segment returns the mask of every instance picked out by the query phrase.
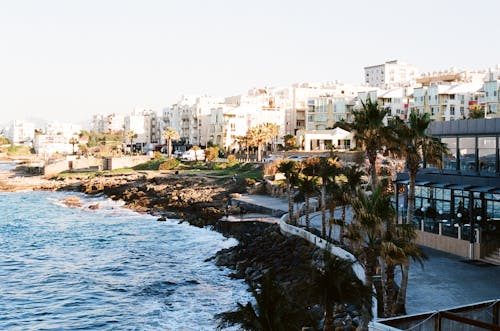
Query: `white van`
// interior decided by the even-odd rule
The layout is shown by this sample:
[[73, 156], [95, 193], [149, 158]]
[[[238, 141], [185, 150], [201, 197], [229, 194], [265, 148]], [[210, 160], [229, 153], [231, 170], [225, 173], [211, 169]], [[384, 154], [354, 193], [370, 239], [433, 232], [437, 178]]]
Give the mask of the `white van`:
[[204, 161], [205, 159], [205, 151], [201, 149], [197, 150], [189, 149], [191, 150], [189, 150], [185, 152], [180, 156], [180, 160], [185, 161], [196, 161], [196, 160], [200, 161]]

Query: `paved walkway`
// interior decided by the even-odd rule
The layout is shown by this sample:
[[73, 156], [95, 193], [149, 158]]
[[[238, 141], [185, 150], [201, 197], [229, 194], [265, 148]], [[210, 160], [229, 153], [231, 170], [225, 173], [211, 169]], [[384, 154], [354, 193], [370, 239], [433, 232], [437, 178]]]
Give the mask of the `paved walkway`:
[[[429, 258], [424, 264], [423, 270], [417, 262], [411, 264], [407, 297], [407, 313], [412, 314], [444, 309], [488, 300], [500, 298], [500, 266], [480, 266], [468, 263], [461, 257], [424, 247], [423, 249]], [[259, 195], [244, 195], [233, 200], [264, 207], [270, 210], [279, 210], [283, 212], [288, 212], [288, 200]], [[311, 215], [311, 225], [321, 230], [321, 213], [317, 212]], [[349, 210], [345, 219], [350, 220], [353, 212]], [[335, 211], [335, 217], [340, 218], [340, 208]]]

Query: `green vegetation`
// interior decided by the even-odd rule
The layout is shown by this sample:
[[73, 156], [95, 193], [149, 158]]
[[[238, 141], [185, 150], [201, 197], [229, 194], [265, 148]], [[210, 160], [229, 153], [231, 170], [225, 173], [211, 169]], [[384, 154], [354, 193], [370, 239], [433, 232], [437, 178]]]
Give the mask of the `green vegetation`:
[[159, 165], [159, 170], [171, 170], [176, 168], [180, 165], [180, 161], [176, 159], [167, 159], [167, 160]]
[[162, 156], [163, 157], [156, 158], [141, 164], [137, 165], [132, 168], [135, 170], [159, 170], [160, 165], [161, 165], [168, 160], [168, 159]]
[[68, 178], [91, 178], [102, 175], [109, 175], [107, 174], [114, 175], [132, 173], [134, 170], [131, 168], [120, 168], [118, 169], [102, 171], [90, 171], [72, 172], [68, 171], [59, 173], [58, 175], [53, 178], [55, 179], [62, 180]]
[[18, 156], [29, 155], [31, 154], [31, 150], [30, 147], [26, 146], [12, 146], [8, 147], [7, 152], [9, 156]]

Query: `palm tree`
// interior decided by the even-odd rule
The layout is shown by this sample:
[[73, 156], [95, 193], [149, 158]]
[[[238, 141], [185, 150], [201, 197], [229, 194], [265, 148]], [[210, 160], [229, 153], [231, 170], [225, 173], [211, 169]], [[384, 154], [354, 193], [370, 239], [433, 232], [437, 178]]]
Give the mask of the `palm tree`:
[[387, 131], [384, 124], [384, 119], [387, 114], [387, 110], [380, 108], [377, 102], [372, 102], [370, 98], [367, 98], [366, 103], [362, 102], [363, 109], [358, 111], [353, 111], [354, 119], [352, 127], [355, 131], [355, 136], [356, 143], [361, 145], [365, 151], [370, 165], [371, 184], [374, 189], [378, 184], [378, 180], [376, 170], [376, 165], [377, 153], [382, 150], [386, 141]]
[[286, 185], [288, 197], [288, 224], [294, 224], [293, 219], [293, 187], [298, 183], [298, 179], [299, 169], [296, 162], [291, 160], [284, 160], [279, 163], [277, 170], [285, 176], [286, 181]]
[[339, 172], [339, 162], [337, 157], [331, 157], [329, 158], [318, 158], [317, 167], [318, 167], [317, 172], [318, 177], [321, 179], [320, 194], [321, 199], [320, 203], [321, 207], [322, 231], [322, 236], [325, 237], [326, 235], [326, 201], [327, 189], [330, 184], [335, 181], [335, 177]]
[[426, 131], [431, 121], [429, 113], [419, 114], [414, 112], [410, 114], [408, 125], [397, 117], [389, 122], [389, 126], [395, 134], [394, 143], [397, 147], [393, 149], [394, 154], [405, 159], [409, 175], [407, 219], [406, 221], [409, 225], [413, 221], [415, 202], [415, 185], [421, 159], [434, 164], [441, 168], [442, 166], [442, 157], [449, 153], [445, 144], [440, 142], [439, 139], [428, 136]]
[[130, 154], [132, 154], [133, 146], [133, 142], [136, 137], [137, 139], [137, 135], [132, 129], [125, 134], [125, 138], [126, 140], [128, 139], [130, 143]]
[[75, 152], [75, 145], [79, 144], [78, 143], [78, 139], [77, 139], [74, 137], [73, 137], [69, 139], [69, 144], [73, 145], [72, 146], [72, 153], [74, 156]]
[[267, 127], [268, 135], [268, 139], [271, 143], [271, 153], [274, 153], [275, 149], [275, 146], [276, 138], [278, 135], [280, 131], [280, 126], [276, 124], [272, 123], [266, 123], [265, 126]]
[[401, 280], [395, 304], [392, 311], [393, 315], [406, 315], [406, 296], [408, 284], [408, 280], [410, 265], [410, 259], [418, 262], [423, 268], [423, 261], [428, 258], [425, 253], [416, 245], [415, 241], [417, 237], [414, 227], [410, 224], [399, 224], [396, 229], [397, 230], [398, 246], [402, 248], [405, 256], [400, 264], [401, 272]]
[[162, 137], [165, 141], [167, 144], [167, 154], [169, 158], [171, 157], [172, 149], [172, 141], [178, 140], [180, 137], [179, 133], [174, 129], [170, 127], [168, 128], [162, 132]]
[[249, 301], [245, 306], [237, 302], [238, 308], [234, 311], [221, 313], [215, 316], [219, 321], [218, 330], [238, 324], [245, 330], [258, 331], [285, 331], [297, 329], [299, 324], [299, 317], [303, 314], [293, 304], [276, 282], [273, 275], [268, 273], [264, 275], [261, 288], [258, 288], [254, 285], [250, 285], [250, 289], [255, 299], [255, 307]]
[[394, 214], [389, 195], [385, 194], [381, 186], [376, 186], [370, 195], [360, 190], [355, 197], [351, 199], [351, 205], [353, 209], [353, 222], [348, 225], [348, 232], [347, 237], [349, 240], [355, 255], [363, 266], [365, 270], [366, 284], [371, 287], [373, 283], [373, 277], [376, 273], [383, 237], [383, 233], [386, 220], [392, 218]]
[[364, 173], [358, 166], [346, 166], [341, 169], [340, 172], [346, 180], [342, 182], [342, 184], [340, 188], [342, 192], [341, 193], [342, 210], [340, 226], [339, 242], [342, 246], [344, 242], [344, 230], [346, 222], [346, 210], [349, 203], [350, 199], [354, 197], [361, 184]]
[[269, 123], [265, 123], [251, 128], [247, 131], [247, 135], [249, 142], [249, 144], [254, 146], [258, 148], [257, 158], [258, 162], [262, 162], [262, 156], [263, 146], [270, 141], [276, 137], [279, 132], [279, 126], [275, 124]]
[[310, 196], [316, 192], [317, 184], [316, 178], [310, 176], [304, 175], [299, 179], [298, 184], [298, 188], [304, 195], [305, 220], [306, 225], [306, 229], [309, 230], [310, 228], [310, 221], [309, 217], [310, 213]]
[[313, 292], [319, 299], [324, 308], [325, 312], [324, 326], [323, 330], [334, 330], [333, 322], [334, 304], [348, 304], [353, 305], [357, 308], [358, 312], [365, 312], [371, 315], [372, 292], [370, 287], [367, 286], [357, 277], [352, 268], [353, 262], [341, 259], [325, 252], [323, 263], [324, 264], [320, 269], [316, 269], [313, 274]]

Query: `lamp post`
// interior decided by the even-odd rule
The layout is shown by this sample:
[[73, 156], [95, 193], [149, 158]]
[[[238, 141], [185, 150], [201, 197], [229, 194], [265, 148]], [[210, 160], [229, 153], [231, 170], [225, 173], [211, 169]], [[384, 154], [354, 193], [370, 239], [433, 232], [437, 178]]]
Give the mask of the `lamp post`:
[[425, 228], [425, 214], [427, 210], [427, 208], [428, 207], [425, 206], [421, 207], [422, 216], [421, 223], [420, 227], [422, 232], [424, 232]]

